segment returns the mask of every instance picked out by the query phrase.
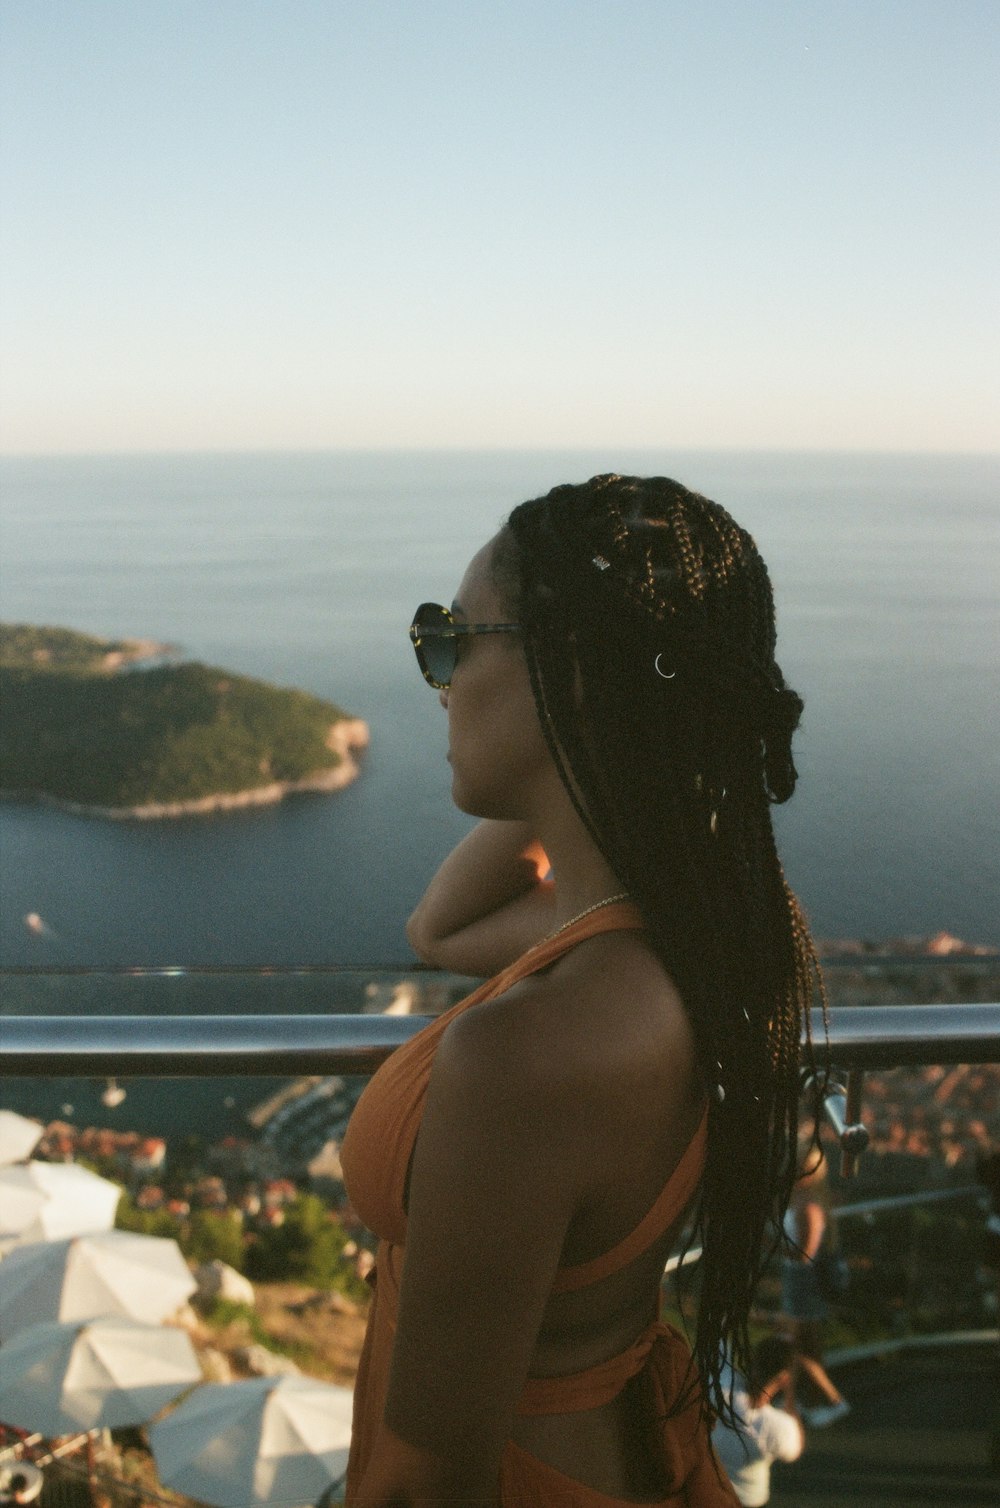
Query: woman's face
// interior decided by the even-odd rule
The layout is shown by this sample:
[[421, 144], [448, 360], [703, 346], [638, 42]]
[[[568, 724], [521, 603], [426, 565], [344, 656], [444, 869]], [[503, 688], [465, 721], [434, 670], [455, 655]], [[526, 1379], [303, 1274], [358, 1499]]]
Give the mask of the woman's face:
[[[456, 806], [474, 816], [502, 819], [528, 819], [536, 813], [549, 779], [559, 780], [540, 727], [520, 636], [515, 634], [483, 634], [460, 639], [458, 658], [450, 689], [439, 694], [448, 715], [449, 757], [453, 774], [452, 793]], [[473, 557], [459, 587], [453, 611], [457, 623], [487, 624], [511, 621], [510, 612], [501, 599], [490, 570], [494, 544], [492, 540]]]

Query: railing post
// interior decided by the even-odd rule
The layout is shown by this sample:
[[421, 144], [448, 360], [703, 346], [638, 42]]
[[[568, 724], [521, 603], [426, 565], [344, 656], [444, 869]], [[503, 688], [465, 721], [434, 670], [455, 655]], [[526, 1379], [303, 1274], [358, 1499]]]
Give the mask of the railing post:
[[840, 1173], [845, 1178], [855, 1176], [858, 1156], [869, 1146], [869, 1133], [860, 1120], [863, 1070], [856, 1069], [849, 1072], [846, 1088], [838, 1082], [825, 1079], [819, 1083], [814, 1075], [808, 1074], [803, 1077], [803, 1092], [807, 1093], [821, 1086], [822, 1092], [822, 1112], [836, 1135], [841, 1153]]

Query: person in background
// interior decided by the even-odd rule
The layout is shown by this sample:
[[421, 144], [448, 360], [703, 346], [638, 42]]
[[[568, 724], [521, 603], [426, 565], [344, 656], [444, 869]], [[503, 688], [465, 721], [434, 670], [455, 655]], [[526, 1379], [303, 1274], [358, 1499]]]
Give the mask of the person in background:
[[11, 1474], [0, 1488], [0, 1505], [27, 1505], [35, 1502], [41, 1494], [44, 1480], [42, 1471], [32, 1463], [26, 1462], [19, 1465], [18, 1469]]
[[851, 1408], [830, 1377], [823, 1363], [822, 1328], [829, 1314], [828, 1304], [820, 1286], [816, 1262], [827, 1234], [827, 1217], [820, 1195], [825, 1186], [826, 1162], [823, 1154], [812, 1147], [806, 1151], [806, 1169], [795, 1186], [783, 1222], [786, 1246], [781, 1273], [783, 1313], [790, 1329], [795, 1353], [794, 1369], [800, 1395], [807, 1390], [824, 1401], [810, 1408], [802, 1406], [802, 1415], [811, 1427], [824, 1427], [845, 1416]]
[[[446, 712], [453, 801], [479, 821], [432, 877], [406, 932], [426, 963], [488, 980], [389, 1056], [356, 1105], [340, 1152], [345, 1184], [355, 1212], [379, 1238], [367, 1332], [358, 1371], [345, 1503], [370, 1508], [445, 1502], [523, 1508], [614, 1508], [617, 1504], [734, 1508], [738, 1501], [711, 1448], [709, 1407], [721, 1399], [722, 1346], [745, 1366], [748, 1316], [764, 1265], [775, 1208], [784, 1208], [794, 1179], [802, 1028], [823, 988], [813, 945], [776, 853], [770, 805], [790, 798], [797, 780], [790, 746], [803, 704], [779, 671], [769, 576], [752, 538], [722, 507], [668, 479], [603, 475], [521, 504], [471, 561], [451, 606], [422, 603], [409, 630], [420, 668]], [[658, 1318], [663, 1265], [692, 1212], [701, 1256], [694, 1358], [684, 1336]]]
[[720, 1418], [715, 1425], [712, 1438], [718, 1458], [728, 1473], [742, 1508], [761, 1508], [769, 1502], [771, 1465], [774, 1460], [790, 1462], [800, 1458], [806, 1440], [794, 1397], [794, 1348], [787, 1338], [768, 1336], [756, 1345], [746, 1377], [730, 1369], [729, 1398], [736, 1426]]

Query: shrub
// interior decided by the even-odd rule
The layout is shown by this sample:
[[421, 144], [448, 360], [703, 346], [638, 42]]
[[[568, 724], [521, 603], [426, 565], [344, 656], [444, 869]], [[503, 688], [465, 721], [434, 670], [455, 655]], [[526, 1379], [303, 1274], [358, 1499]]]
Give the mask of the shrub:
[[340, 1222], [315, 1194], [300, 1194], [287, 1207], [283, 1224], [263, 1232], [248, 1252], [248, 1272], [253, 1278], [263, 1280], [295, 1280], [320, 1288], [335, 1288], [358, 1297], [366, 1291], [342, 1255], [347, 1236]]
[[142, 1210], [137, 1207], [129, 1193], [124, 1193], [118, 1205], [115, 1222], [115, 1228], [131, 1232], [152, 1236], [180, 1239], [182, 1227], [179, 1218], [162, 1209], [158, 1210]]
[[180, 1240], [181, 1248], [187, 1258], [197, 1263], [219, 1260], [240, 1271], [245, 1267], [246, 1249], [241, 1220], [235, 1212], [217, 1212], [200, 1210], [191, 1214]]

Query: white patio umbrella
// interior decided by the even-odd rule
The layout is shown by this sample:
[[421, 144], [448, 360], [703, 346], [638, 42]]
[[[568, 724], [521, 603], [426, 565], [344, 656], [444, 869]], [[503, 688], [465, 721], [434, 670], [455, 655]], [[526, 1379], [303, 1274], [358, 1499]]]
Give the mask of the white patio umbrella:
[[30, 1156], [42, 1134], [43, 1128], [41, 1124], [10, 1110], [0, 1109], [0, 1166], [16, 1163]]
[[143, 1322], [157, 1322], [173, 1312], [195, 1291], [197, 1285], [174, 1239], [117, 1231], [108, 1231], [14, 1248], [0, 1264], [0, 1342], [39, 1322], [89, 1319], [102, 1315], [124, 1315]]
[[120, 1186], [78, 1165], [32, 1161], [22, 1165], [0, 1167], [0, 1243], [7, 1245], [49, 1240], [87, 1232], [109, 1230], [113, 1225], [118, 1202], [122, 1193]]
[[307, 1508], [345, 1474], [350, 1440], [352, 1391], [303, 1376], [284, 1376], [202, 1386], [148, 1432], [160, 1481], [175, 1490], [221, 1508]]
[[203, 1377], [188, 1334], [179, 1329], [139, 1323], [127, 1318], [109, 1316], [86, 1321], [41, 1323], [23, 1331], [0, 1349], [0, 1418], [9, 1425], [50, 1436], [145, 1422]]

